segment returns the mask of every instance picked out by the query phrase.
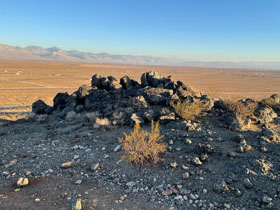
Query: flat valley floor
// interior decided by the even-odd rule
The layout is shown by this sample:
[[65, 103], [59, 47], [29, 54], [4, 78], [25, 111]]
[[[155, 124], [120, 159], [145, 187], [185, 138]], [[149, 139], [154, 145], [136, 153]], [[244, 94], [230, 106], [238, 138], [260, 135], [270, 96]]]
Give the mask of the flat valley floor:
[[31, 111], [31, 104], [36, 100], [41, 99], [52, 106], [52, 100], [58, 92], [67, 92], [70, 94], [76, 90], [82, 85], [90, 85], [90, 80], [93, 74], [99, 73], [105, 76], [111, 75], [119, 79], [126, 75], [133, 79], [138, 80], [143, 72], [156, 71], [165, 76], [171, 75], [175, 81], [180, 80], [186, 84], [194, 87], [198, 89], [203, 93], [217, 97], [226, 97], [237, 96], [239, 97], [259, 99], [276, 93], [280, 94], [280, 71], [269, 71], [240, 68], [239, 69], [221, 68], [176, 67], [138, 66], [115, 65], [95, 64], [67, 63], [41, 62], [5, 61], [0, 61], [0, 119], [15, 120], [24, 116], [26, 113]]

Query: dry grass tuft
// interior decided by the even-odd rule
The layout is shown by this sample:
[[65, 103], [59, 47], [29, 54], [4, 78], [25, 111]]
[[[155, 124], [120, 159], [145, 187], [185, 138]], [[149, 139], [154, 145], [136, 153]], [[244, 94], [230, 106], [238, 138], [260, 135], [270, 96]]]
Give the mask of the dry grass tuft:
[[110, 126], [110, 121], [106, 118], [96, 118], [95, 122], [93, 126], [93, 128], [97, 128], [95, 129], [102, 128], [106, 128]]
[[237, 97], [227, 97], [224, 101], [226, 108], [236, 114], [236, 116], [239, 116], [244, 119], [249, 118], [255, 117], [254, 113], [256, 108], [257, 108], [257, 103], [250, 103], [246, 104], [239, 99], [239, 97], [235, 96]]
[[140, 124], [135, 124], [134, 131], [129, 134], [124, 133], [125, 137], [123, 138], [118, 138], [119, 142], [123, 144], [123, 148], [125, 152], [123, 159], [135, 164], [142, 165], [149, 165], [158, 163], [161, 159], [159, 158], [159, 154], [166, 151], [167, 147], [162, 141], [164, 137], [163, 135], [160, 135], [159, 122], [155, 124], [152, 120], [151, 132], [141, 129]]
[[203, 115], [207, 108], [207, 104], [205, 104], [199, 101], [197, 101], [191, 102], [187, 100], [182, 103], [183, 102], [172, 103], [171, 105], [174, 109], [177, 115], [186, 120], [195, 120], [199, 117], [203, 116]]

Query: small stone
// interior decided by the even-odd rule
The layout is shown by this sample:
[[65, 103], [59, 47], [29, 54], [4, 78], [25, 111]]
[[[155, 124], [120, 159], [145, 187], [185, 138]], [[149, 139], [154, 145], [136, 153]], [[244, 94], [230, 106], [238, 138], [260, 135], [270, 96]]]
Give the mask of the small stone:
[[189, 177], [189, 172], [186, 172], [182, 174], [182, 178], [184, 179], [188, 179]]
[[15, 192], [19, 192], [20, 190], [20, 188], [17, 188], [16, 190], [15, 188]]
[[29, 180], [26, 178], [21, 177], [21, 178], [18, 179], [17, 184], [18, 187], [23, 187], [28, 185], [29, 184]]
[[72, 210], [81, 210], [82, 208], [82, 204], [81, 199], [77, 199], [73, 204], [72, 206]]
[[100, 166], [100, 165], [101, 164], [97, 163], [94, 165], [93, 166], [91, 169], [92, 171], [96, 171]]
[[197, 199], [195, 195], [194, 194], [190, 194], [191, 199], [196, 200]]
[[262, 148], [261, 146], [261, 151], [265, 153], [269, 151], [268, 150], [267, 148], [263, 146]]
[[26, 176], [29, 176], [33, 173], [30, 171], [26, 171], [25, 175], [26, 173]]
[[186, 139], [185, 142], [187, 144], [192, 144], [192, 141], [190, 139]]
[[194, 157], [192, 161], [195, 166], [199, 166], [203, 164], [202, 163], [198, 157]]
[[16, 164], [18, 162], [16, 161], [18, 160], [14, 159], [12, 160], [8, 163], [3, 166], [6, 168], [7, 168], [11, 166]]
[[126, 184], [127, 187], [132, 187], [136, 185], [136, 182], [132, 181], [127, 183]]
[[263, 195], [262, 202], [266, 204], [270, 204], [272, 200], [272, 198], [271, 198], [266, 195], [264, 197]]
[[55, 171], [52, 169], [48, 169], [49, 174], [50, 173], [53, 173]]
[[62, 163], [60, 167], [63, 169], [67, 169], [72, 167], [74, 164], [74, 162], [73, 161], [70, 161]]
[[172, 188], [172, 192], [175, 194], [179, 194], [179, 192], [176, 188]]
[[40, 199], [39, 198], [35, 198], [34, 202], [35, 201], [36, 202], [40, 202]]
[[182, 165], [182, 169], [187, 170], [189, 169], [189, 167], [184, 165]]
[[176, 168], [177, 167], [177, 163], [176, 162], [173, 162], [169, 165], [173, 168]]
[[77, 180], [76, 179], [75, 184], [78, 185], [82, 184], [82, 180]]
[[4, 171], [1, 173], [5, 176], [8, 176], [9, 174], [9, 172], [8, 171]]
[[181, 149], [179, 146], [177, 149], [176, 147], [176, 151], [179, 151], [177, 152], [181, 151]]
[[203, 194], [206, 194], [208, 192], [207, 189], [203, 189]]
[[170, 190], [166, 190], [168, 191], [162, 191], [162, 195], [167, 196], [172, 194], [172, 191]]
[[74, 155], [73, 159], [75, 160], [79, 159], [79, 155]]
[[101, 149], [103, 152], [106, 148], [107, 147], [102, 147]]
[[250, 189], [254, 186], [253, 185], [250, 180], [251, 179], [247, 178], [243, 181], [244, 186], [248, 189]]
[[218, 182], [214, 184], [214, 191], [220, 193], [224, 192], [229, 191], [229, 189], [225, 181], [223, 180], [219, 181]]
[[114, 150], [112, 151], [117, 152], [121, 149], [121, 145], [117, 145], [114, 149]]
[[126, 199], [127, 195], [124, 195], [120, 197], [120, 200], [123, 201]]
[[200, 155], [200, 160], [205, 162], [206, 161], [208, 160], [208, 155], [203, 153], [203, 154]]
[[225, 203], [224, 206], [226, 209], [230, 209], [231, 208], [230, 204]]
[[173, 140], [169, 140], [169, 145], [173, 145], [174, 143], [174, 141]]

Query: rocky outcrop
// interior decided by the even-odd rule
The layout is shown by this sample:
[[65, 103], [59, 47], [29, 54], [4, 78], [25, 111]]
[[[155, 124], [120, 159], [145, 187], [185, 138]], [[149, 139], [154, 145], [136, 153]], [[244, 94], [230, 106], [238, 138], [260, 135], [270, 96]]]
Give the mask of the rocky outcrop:
[[[266, 99], [266, 102], [257, 103], [251, 99], [241, 100], [234, 105], [236, 110], [230, 109], [227, 103], [220, 99], [215, 101], [206, 95], [202, 95], [201, 92], [192, 87], [186, 85], [180, 81], [173, 81], [171, 76], [165, 77], [156, 72], [152, 71], [141, 74], [141, 84], [127, 76], [122, 77], [118, 82], [114, 77], [110, 76], [105, 77], [99, 74], [92, 75], [91, 86], [83, 85], [70, 95], [67, 93], [58, 93], [53, 100], [53, 107], [50, 107], [40, 100], [36, 102], [32, 105], [32, 111], [37, 114], [53, 114], [63, 118], [70, 112], [75, 112], [79, 113], [86, 112], [98, 111], [101, 117], [105, 117], [111, 121], [113, 125], [128, 125], [136, 123], [140, 123], [149, 122], [153, 120], [158, 120], [162, 123], [169, 122], [181, 116], [175, 114], [174, 104], [187, 101], [191, 104], [197, 102], [203, 105], [204, 112], [215, 114], [223, 117], [223, 125], [233, 130], [245, 130], [250, 127], [253, 119], [261, 124], [267, 124], [272, 122], [277, 116], [272, 107], [264, 104], [267, 103], [275, 104], [279, 103], [280, 97], [276, 94]], [[251, 112], [254, 113], [256, 118], [247, 114]], [[257, 107], [255, 112], [250, 109]]]
[[171, 104], [187, 99], [192, 100], [192, 98], [201, 99], [205, 103], [209, 103], [209, 111], [213, 105], [206, 96], [202, 97], [201, 96], [200, 92], [191, 87], [186, 86], [180, 81], [174, 82], [170, 76], [166, 77], [161, 76], [159, 73], [152, 71], [141, 74], [141, 84], [127, 76], [122, 77], [119, 82], [112, 76], [105, 77], [99, 74], [96, 74], [92, 76], [91, 86], [83, 85], [70, 95], [67, 93], [58, 93], [53, 100], [53, 107], [44, 106], [42, 101], [35, 104], [33, 112], [40, 114], [47, 113], [46, 110], [51, 110], [48, 114], [52, 113], [61, 117], [65, 117], [68, 112], [72, 111], [80, 113], [86, 111], [99, 111], [101, 115], [111, 120], [115, 124], [125, 125], [136, 122], [141, 122], [141, 123], [154, 120], [159, 120], [162, 122], [167, 122], [171, 120], [175, 120], [176, 115], [171, 105]]
[[52, 108], [46, 104], [46, 103], [41, 100], [38, 100], [32, 104], [32, 112], [36, 114], [48, 114], [48, 111]]
[[257, 118], [259, 123], [262, 124], [267, 124], [273, 121], [273, 119], [277, 117], [277, 115], [273, 110], [271, 107], [267, 106], [262, 106], [257, 109], [256, 108], [255, 114]]

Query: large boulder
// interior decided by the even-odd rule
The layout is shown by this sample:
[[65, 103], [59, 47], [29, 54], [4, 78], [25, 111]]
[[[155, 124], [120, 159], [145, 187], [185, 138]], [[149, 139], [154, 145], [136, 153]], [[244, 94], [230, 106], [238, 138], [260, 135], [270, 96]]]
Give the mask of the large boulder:
[[261, 104], [270, 106], [272, 109], [278, 113], [280, 113], [280, 95], [276, 94], [275, 94], [271, 95], [271, 96], [267, 98], [262, 100], [261, 103]]
[[96, 75], [93, 75], [91, 83], [92, 87], [97, 87], [99, 89], [113, 90], [116, 89], [121, 88], [121, 86], [117, 80], [112, 76], [104, 77], [99, 74], [94, 74]]
[[148, 109], [149, 105], [143, 96], [136, 96], [138, 97], [134, 97], [130, 98], [130, 103], [133, 107], [134, 108], [137, 110], [141, 110]]
[[85, 108], [89, 110], [93, 110], [98, 108], [98, 104], [100, 104], [100, 101], [103, 99], [107, 98], [109, 95], [108, 91], [107, 91], [103, 89], [100, 89], [96, 90], [91, 90], [89, 94], [90, 95], [85, 96]]
[[120, 79], [120, 83], [125, 90], [129, 90], [133, 88], [139, 88], [140, 86], [138, 82], [134, 80], [129, 78], [128, 76], [125, 76]]
[[160, 114], [159, 119], [161, 123], [167, 123], [173, 120], [175, 120], [175, 113], [170, 110], [169, 108], [165, 107], [164, 107], [160, 110]]
[[91, 86], [83, 85], [80, 87], [79, 88], [76, 92], [75, 92], [78, 98], [81, 99], [90, 94], [90, 90], [92, 90], [92, 87]]
[[92, 87], [96, 87], [101, 89], [105, 89], [104, 88], [103, 86], [106, 79], [106, 78], [102, 76], [99, 74], [94, 74], [92, 77], [91, 83]]
[[164, 83], [164, 79], [159, 73], [154, 71], [150, 71], [150, 72], [143, 73], [141, 77], [141, 83], [143, 87], [149, 86], [154, 87], [156, 87], [162, 83]]
[[54, 97], [53, 102], [54, 106], [52, 106], [56, 109], [62, 110], [67, 106], [65, 105], [69, 102], [70, 98], [69, 94], [66, 92], [64, 93], [59, 93]]
[[48, 114], [48, 110], [50, 109], [50, 105], [49, 107], [45, 102], [41, 100], [38, 100], [32, 104], [32, 112], [36, 114]]
[[254, 113], [257, 118], [258, 122], [261, 124], [267, 124], [273, 121], [274, 118], [277, 118], [277, 114], [275, 113], [271, 107], [267, 106], [260, 106], [260, 107], [256, 109]]
[[112, 76], [108, 76], [106, 80], [107, 82], [106, 87], [105, 89], [109, 90], [113, 90], [121, 88], [121, 84], [113, 77]]
[[171, 95], [174, 93], [172, 92], [174, 91], [165, 89], [159, 88], [149, 88], [144, 91], [144, 96], [147, 102], [152, 105], [166, 105], [166, 103]]

